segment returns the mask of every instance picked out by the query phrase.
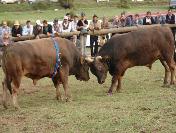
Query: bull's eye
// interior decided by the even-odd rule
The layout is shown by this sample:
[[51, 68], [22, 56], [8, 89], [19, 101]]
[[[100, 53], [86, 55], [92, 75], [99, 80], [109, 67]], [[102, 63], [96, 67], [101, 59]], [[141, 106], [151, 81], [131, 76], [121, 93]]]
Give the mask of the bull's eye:
[[100, 66], [98, 66], [98, 70], [101, 71], [102, 69], [102, 67]]

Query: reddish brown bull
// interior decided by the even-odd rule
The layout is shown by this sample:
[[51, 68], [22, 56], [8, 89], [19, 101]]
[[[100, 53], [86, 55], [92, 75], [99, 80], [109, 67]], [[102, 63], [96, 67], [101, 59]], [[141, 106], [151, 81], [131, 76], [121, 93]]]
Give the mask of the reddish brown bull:
[[90, 62], [90, 68], [92, 73], [97, 77], [98, 81], [100, 84], [104, 83], [107, 76], [107, 72], [109, 71], [109, 73], [113, 76], [112, 79], [112, 83], [110, 88], [108, 92], [111, 93], [115, 87], [118, 92], [121, 88], [121, 81], [124, 74], [127, 69], [136, 66], [146, 66], [150, 68], [153, 63], [154, 62], [159, 59], [164, 67], [165, 67], [165, 73], [164, 84], [167, 84], [168, 82], [169, 73], [171, 72], [171, 80], [170, 84], [174, 84], [175, 67], [175, 63], [173, 59], [174, 53], [174, 41], [172, 33], [169, 28], [165, 27], [156, 27], [154, 28], [141, 29], [122, 35], [116, 35], [111, 38], [100, 50], [98, 54], [94, 59], [90, 58], [86, 59]]
[[[4, 51], [2, 59], [2, 67], [5, 74], [5, 78], [3, 82], [3, 104], [6, 109], [7, 107], [7, 103], [6, 105], [7, 97], [7, 87], [12, 95], [13, 103], [13, 104], [17, 109], [19, 106], [17, 102], [17, 96], [19, 89], [22, 77], [25, 76], [32, 79], [35, 82], [40, 79], [44, 77], [49, 77], [50, 79], [53, 72], [54, 72], [54, 68], [56, 61], [56, 51], [54, 47], [54, 43], [52, 39], [50, 38], [46, 39], [33, 40], [27, 41], [14, 43], [12, 46], [6, 48]], [[59, 101], [61, 98], [61, 94], [59, 88], [59, 84], [63, 84], [65, 95], [66, 101], [70, 100], [70, 95], [68, 91], [68, 76], [71, 75], [75, 75], [75, 77], [79, 80], [89, 81], [89, 74], [88, 72], [89, 68], [87, 64], [82, 56], [78, 50], [71, 41], [65, 39], [59, 38], [55, 38], [55, 39], [58, 44], [60, 48], [60, 55], [62, 67], [60, 68], [58, 72], [54, 78], [53, 82], [56, 89], [56, 96]]]

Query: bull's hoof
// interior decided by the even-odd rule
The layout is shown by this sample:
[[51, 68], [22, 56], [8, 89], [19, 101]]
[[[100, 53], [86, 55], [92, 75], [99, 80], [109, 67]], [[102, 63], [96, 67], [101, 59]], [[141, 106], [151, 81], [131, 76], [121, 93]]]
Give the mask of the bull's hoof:
[[66, 102], [71, 102], [72, 101], [71, 98], [66, 98], [66, 100], [65, 98]]
[[108, 92], [107, 96], [108, 94], [108, 96], [112, 96], [112, 92]]
[[165, 88], [170, 88], [170, 84], [163, 84], [162, 87]]
[[14, 106], [15, 108], [15, 110], [20, 110], [21, 109], [20, 106]]
[[8, 109], [7, 103], [5, 102], [3, 102], [3, 107], [6, 109]]
[[117, 88], [115, 92], [117, 93], [121, 93], [122, 92], [122, 88], [118, 88], [118, 90]]
[[63, 100], [63, 98], [59, 96], [56, 96], [56, 100], [60, 102], [64, 101]]

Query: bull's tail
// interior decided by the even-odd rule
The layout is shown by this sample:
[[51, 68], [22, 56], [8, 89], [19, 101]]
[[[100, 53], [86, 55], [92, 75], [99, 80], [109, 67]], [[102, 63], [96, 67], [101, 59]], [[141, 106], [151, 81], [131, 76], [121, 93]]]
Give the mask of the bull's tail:
[[10, 93], [11, 94], [12, 94], [12, 90], [11, 81], [12, 81], [8, 74], [6, 60], [7, 62], [7, 54], [6, 50], [4, 50], [3, 55], [2, 61], [2, 65], [5, 75], [5, 83]]

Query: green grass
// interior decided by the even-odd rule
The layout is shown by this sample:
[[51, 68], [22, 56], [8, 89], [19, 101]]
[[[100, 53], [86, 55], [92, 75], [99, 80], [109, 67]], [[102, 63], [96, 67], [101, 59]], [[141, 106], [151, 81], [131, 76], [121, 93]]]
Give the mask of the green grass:
[[105, 133], [109, 132], [120, 133], [137, 133], [141, 132], [146, 133], [175, 133], [176, 129], [176, 87], [166, 88], [161, 87], [163, 82], [164, 70], [158, 61], [153, 66], [151, 71], [145, 67], [136, 67], [128, 70], [123, 81], [123, 89], [121, 93], [116, 93], [108, 97], [106, 93], [111, 82], [111, 78], [110, 75], [102, 86], [98, 84], [95, 77], [91, 74], [91, 79], [87, 82], [81, 82], [76, 80], [73, 76], [69, 77], [69, 87], [71, 91], [73, 101], [68, 103], [55, 101], [55, 90], [50, 79], [43, 79], [38, 82], [37, 86], [33, 87], [31, 80], [26, 79], [22, 80], [21, 91], [19, 98], [19, 103], [21, 106], [21, 110], [17, 111], [10, 105], [8, 110], [4, 110], [2, 106], [0, 106], [0, 132], [4, 133], [7, 132], [40, 132], [44, 133], [63, 132], [67, 133], [74, 132], [90, 132], [99, 133], [97, 132]]
[[136, 7], [128, 9], [127, 9], [112, 7], [107, 6], [107, 7], [86, 7], [78, 8], [74, 10], [67, 10], [61, 9], [57, 11], [52, 10], [38, 11], [34, 11], [16, 12], [0, 12], [0, 21], [5, 20], [12, 20], [10, 21], [18, 20], [22, 23], [24, 23], [29, 19], [34, 22], [38, 19], [42, 20], [46, 19], [49, 21], [53, 21], [53, 19], [57, 17], [58, 18], [61, 20], [62, 20], [64, 15], [68, 12], [72, 11], [78, 14], [80, 14], [82, 11], [86, 13], [88, 19], [91, 19], [94, 14], [97, 14], [100, 18], [100, 19], [104, 16], [108, 16], [109, 18], [113, 18], [113, 16], [118, 15], [120, 15], [121, 12], [125, 11], [128, 13], [144, 13], [149, 10], [150, 10], [153, 12], [161, 11], [165, 10], [165, 11], [167, 10], [167, 6], [146, 6]]

